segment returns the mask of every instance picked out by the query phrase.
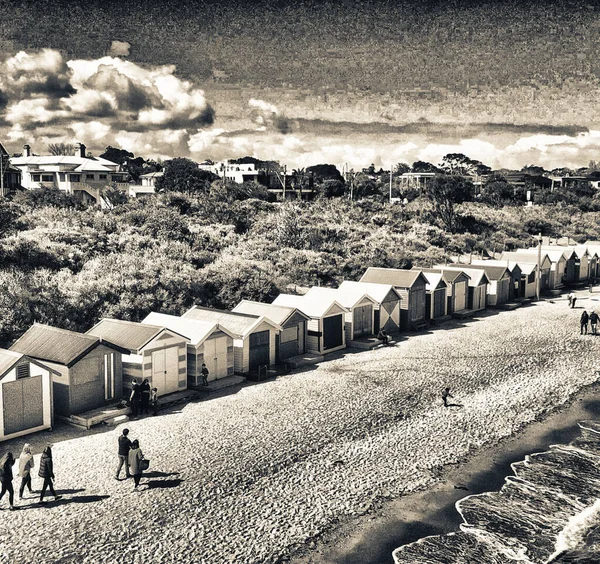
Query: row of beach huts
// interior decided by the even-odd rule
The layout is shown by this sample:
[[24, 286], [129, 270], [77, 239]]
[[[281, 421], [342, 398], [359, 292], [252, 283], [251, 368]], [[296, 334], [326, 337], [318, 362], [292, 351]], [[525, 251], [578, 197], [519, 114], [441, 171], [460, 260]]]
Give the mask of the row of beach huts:
[[73, 422], [87, 414], [101, 413], [128, 396], [132, 381], [147, 379], [161, 397], [202, 386], [202, 363], [209, 369], [209, 383], [248, 377], [277, 365], [297, 366], [307, 361], [318, 362], [325, 355], [348, 347], [371, 348], [377, 344], [376, 336], [382, 327], [390, 335], [421, 329], [453, 317], [468, 317], [488, 307], [507, 308], [536, 296], [538, 288], [542, 293], [559, 292], [566, 286], [582, 285], [600, 277], [600, 241], [589, 241], [582, 245], [543, 244], [538, 247], [503, 253], [497, 258], [411, 269], [368, 268], [359, 281], [345, 281], [337, 288], [312, 287], [303, 295], [281, 294], [270, 304], [244, 300], [230, 311], [195, 306], [180, 316], [152, 312], [141, 322], [104, 318], [84, 334], [36, 323], [7, 350], [0, 348], [0, 441], [51, 428], [56, 417]]

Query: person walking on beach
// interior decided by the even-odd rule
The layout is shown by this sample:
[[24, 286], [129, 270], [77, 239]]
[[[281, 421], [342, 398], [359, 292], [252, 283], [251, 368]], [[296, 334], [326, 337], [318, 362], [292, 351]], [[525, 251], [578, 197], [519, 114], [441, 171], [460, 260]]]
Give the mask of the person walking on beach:
[[44, 503], [44, 497], [47, 489], [49, 489], [51, 494], [54, 496], [55, 500], [59, 500], [62, 496], [56, 494], [53, 484], [54, 477], [53, 467], [53, 463], [51, 447], [47, 446], [42, 453], [38, 475], [44, 479], [40, 497], [39, 503]]
[[600, 318], [599, 318], [598, 314], [594, 311], [593, 310], [589, 317], [590, 322], [591, 326], [591, 331], [592, 335], [597, 335], [597, 325]]
[[450, 392], [450, 388], [446, 387], [442, 393], [442, 398], [444, 406], [444, 407], [448, 407], [449, 406], [448, 402], [448, 398], [453, 398], [453, 396]]
[[129, 452], [129, 461], [130, 471], [133, 476], [134, 480], [134, 490], [139, 492], [138, 488], [142, 475], [141, 461], [145, 458], [140, 448], [139, 442], [137, 439], [132, 442], [131, 448]]
[[158, 414], [158, 401], [157, 388], [155, 387], [151, 389], [151, 401], [153, 409], [153, 416], [159, 415]]
[[12, 467], [15, 462], [12, 452], [8, 451], [0, 460], [0, 480], [1, 484], [0, 501], [8, 491], [10, 510], [14, 510], [14, 491], [12, 483], [13, 477]]
[[589, 316], [586, 310], [584, 310], [581, 315], [580, 322], [580, 334], [583, 335], [583, 334], [587, 335], [588, 330], [588, 326]]
[[140, 405], [140, 386], [134, 378], [132, 381], [132, 387], [130, 397], [130, 404], [132, 417], [137, 417], [139, 413]]
[[128, 437], [129, 429], [125, 428], [122, 432], [118, 439], [118, 457], [119, 461], [115, 475], [115, 479], [120, 480], [120, 472], [123, 466], [125, 466], [126, 479], [131, 477], [128, 458], [129, 453], [132, 443]]
[[568, 306], [571, 307], [572, 307], [573, 293], [569, 293], [567, 297], [568, 299]]
[[19, 458], [19, 475], [21, 478], [21, 482], [19, 490], [19, 499], [22, 499], [26, 486], [28, 489], [29, 493], [33, 493], [31, 477], [31, 471], [34, 467], [34, 459], [31, 450], [30, 445], [26, 443]]
[[203, 383], [203, 386], [208, 386], [208, 381], [209, 371], [205, 363], [203, 363], [202, 366], [201, 370]]
[[577, 299], [577, 295], [576, 297], [573, 293], [572, 295], [571, 304], [571, 308], [575, 308], [575, 306]]
[[150, 395], [151, 391], [149, 381], [148, 379], [144, 379], [140, 387], [141, 405], [141, 414], [149, 414]]

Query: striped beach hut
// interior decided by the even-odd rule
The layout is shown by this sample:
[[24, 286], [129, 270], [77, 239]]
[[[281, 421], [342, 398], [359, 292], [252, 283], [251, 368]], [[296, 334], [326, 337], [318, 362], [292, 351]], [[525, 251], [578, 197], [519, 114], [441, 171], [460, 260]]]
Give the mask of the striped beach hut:
[[264, 317], [272, 321], [281, 327], [281, 333], [277, 334], [276, 339], [276, 358], [278, 363], [293, 357], [306, 353], [306, 346], [309, 317], [296, 308], [247, 300], [242, 300], [232, 311], [236, 313], [240, 313], [254, 315]]
[[307, 336], [307, 352], [321, 355], [343, 349], [347, 346], [345, 334], [345, 320], [348, 310], [329, 295], [309, 297], [305, 295], [280, 294], [272, 304], [296, 308], [309, 317]]
[[374, 324], [373, 333], [377, 334], [382, 327], [389, 334], [400, 332], [400, 303], [402, 298], [392, 285], [388, 284], [383, 284], [352, 281], [343, 281], [339, 288], [342, 290], [351, 290], [368, 295], [375, 301], [374, 310]]
[[420, 329], [427, 326], [426, 313], [426, 292], [427, 280], [420, 270], [392, 269], [373, 267], [369, 267], [360, 280], [362, 282], [389, 284], [393, 286], [402, 298], [400, 306], [401, 310], [400, 326], [402, 330]]
[[245, 375], [257, 372], [261, 366], [272, 366], [276, 364], [276, 337], [282, 327], [263, 316], [249, 315], [230, 311], [204, 307], [194, 306], [184, 314], [182, 318], [213, 322], [226, 329], [230, 334], [234, 335], [233, 349], [234, 357], [234, 374]]

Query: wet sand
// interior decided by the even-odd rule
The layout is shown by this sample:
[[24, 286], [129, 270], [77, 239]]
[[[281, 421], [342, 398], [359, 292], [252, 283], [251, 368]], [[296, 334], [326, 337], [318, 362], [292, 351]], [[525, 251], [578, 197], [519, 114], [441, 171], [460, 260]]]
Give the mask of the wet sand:
[[441, 474], [441, 481], [431, 488], [393, 500], [381, 503], [374, 512], [343, 523], [314, 542], [304, 551], [291, 558], [290, 562], [298, 564], [393, 564], [392, 551], [399, 547], [427, 536], [458, 531], [462, 519], [455, 507], [455, 502], [469, 495], [498, 490], [502, 487], [506, 476], [512, 475], [511, 464], [524, 459], [525, 455], [547, 450], [551, 444], [567, 444], [580, 434], [578, 421], [600, 418], [600, 384], [594, 384], [581, 391], [567, 404], [550, 413], [541, 420], [528, 425], [515, 436], [504, 440], [494, 446], [483, 448], [464, 461], [444, 468]]

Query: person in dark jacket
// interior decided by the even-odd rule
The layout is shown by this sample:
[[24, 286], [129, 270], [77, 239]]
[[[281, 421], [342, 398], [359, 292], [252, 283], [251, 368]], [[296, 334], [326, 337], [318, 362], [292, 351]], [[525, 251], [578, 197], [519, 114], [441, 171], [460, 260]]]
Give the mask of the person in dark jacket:
[[585, 334], [587, 335], [588, 330], [588, 326], [589, 316], [586, 310], [584, 310], [581, 315], [580, 320], [580, 334]]
[[10, 510], [14, 510], [14, 491], [12, 483], [13, 478], [12, 467], [15, 462], [12, 452], [8, 451], [0, 460], [0, 480], [1, 484], [0, 501], [8, 491], [9, 499]]
[[31, 450], [30, 445], [26, 443], [19, 458], [19, 475], [21, 478], [21, 482], [19, 492], [19, 499], [22, 499], [26, 487], [28, 488], [29, 492], [33, 494], [31, 476], [31, 471], [34, 467], [34, 459]]
[[444, 407], [448, 407], [449, 406], [448, 402], [448, 398], [453, 398], [452, 394], [450, 392], [450, 388], [446, 387], [442, 393], [442, 398], [444, 406]]
[[131, 448], [129, 452], [129, 462], [131, 474], [133, 475], [134, 481], [134, 490], [138, 491], [138, 487], [142, 476], [141, 461], [145, 458], [140, 448], [139, 442], [137, 439], [132, 442]]
[[39, 503], [44, 503], [44, 497], [47, 489], [49, 488], [50, 492], [54, 497], [56, 501], [62, 497], [56, 494], [53, 485], [54, 476], [51, 446], [47, 446], [41, 455], [40, 464], [38, 475], [44, 479], [40, 497]]
[[202, 376], [203, 382], [203, 386], [208, 386], [208, 381], [209, 371], [205, 363], [203, 363], [201, 369]]
[[140, 407], [140, 398], [141, 400], [140, 386], [134, 378], [132, 381], [132, 386], [130, 398], [130, 402], [131, 412], [133, 417], [137, 417], [139, 413]]
[[598, 314], [594, 311], [593, 310], [589, 317], [589, 319], [591, 326], [591, 331], [592, 335], [597, 335], [597, 325], [600, 318], [599, 318]]
[[129, 429], [125, 428], [122, 432], [118, 439], [118, 455], [119, 461], [115, 477], [118, 480], [120, 480], [120, 472], [123, 466], [125, 466], [126, 478], [130, 478], [131, 476], [129, 468], [128, 455], [132, 444], [128, 437]]
[[140, 387], [141, 407], [141, 413], [145, 414], [149, 414], [149, 408], [151, 391], [149, 381], [148, 379], [144, 379]]

